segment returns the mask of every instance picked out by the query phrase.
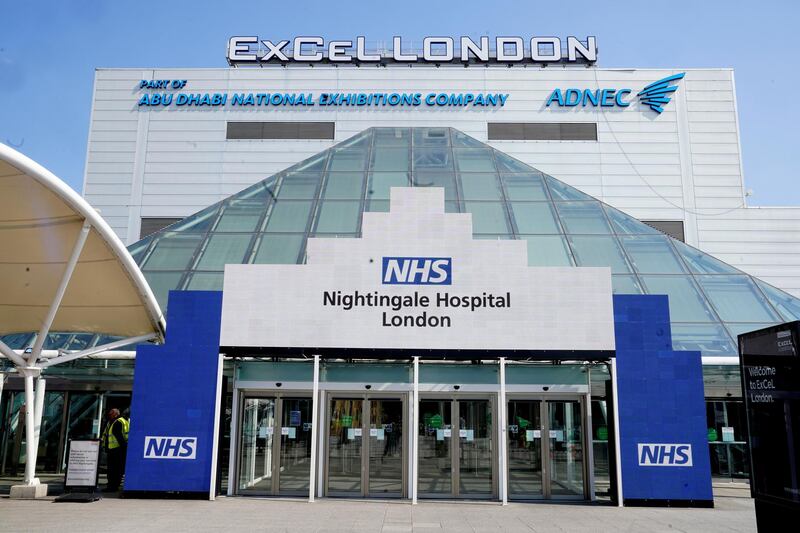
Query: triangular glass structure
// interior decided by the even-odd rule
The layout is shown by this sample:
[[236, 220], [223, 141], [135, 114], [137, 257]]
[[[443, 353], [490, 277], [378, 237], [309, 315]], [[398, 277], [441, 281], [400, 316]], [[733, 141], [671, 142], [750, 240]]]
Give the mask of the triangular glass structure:
[[610, 266], [615, 293], [669, 295], [674, 349], [699, 350], [706, 356], [736, 356], [736, 334], [780, 322], [800, 319], [800, 300], [668, 236], [578, 190], [452, 128], [371, 128], [146, 238], [128, 247], [148, 280], [163, 309], [169, 289], [221, 289], [225, 263], [302, 263], [308, 236], [359, 237], [362, 212], [388, 210], [390, 186], [444, 187], [447, 212], [472, 212], [475, 238], [491, 239], [526, 239], [530, 266]]

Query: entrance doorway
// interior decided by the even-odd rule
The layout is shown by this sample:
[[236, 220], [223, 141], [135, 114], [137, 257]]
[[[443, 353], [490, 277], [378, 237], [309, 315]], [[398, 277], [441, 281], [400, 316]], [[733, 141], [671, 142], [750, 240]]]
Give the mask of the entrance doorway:
[[474, 498], [487, 499], [497, 496], [496, 458], [493, 425], [493, 402], [489, 399], [445, 398], [441, 399], [422, 399], [419, 406], [418, 467], [418, 492], [421, 497], [442, 498]]
[[312, 411], [311, 398], [275, 395], [270, 397], [244, 397], [240, 427], [238, 480], [237, 487], [239, 493], [259, 495], [307, 495], [309, 490], [310, 460], [312, 443]]
[[587, 499], [583, 412], [581, 399], [570, 399], [513, 399], [508, 402], [508, 475], [509, 499]]
[[335, 396], [328, 400], [328, 411], [326, 495], [332, 496], [400, 498], [404, 495], [407, 463], [404, 442], [406, 416], [402, 397], [353, 396], [349, 397]]

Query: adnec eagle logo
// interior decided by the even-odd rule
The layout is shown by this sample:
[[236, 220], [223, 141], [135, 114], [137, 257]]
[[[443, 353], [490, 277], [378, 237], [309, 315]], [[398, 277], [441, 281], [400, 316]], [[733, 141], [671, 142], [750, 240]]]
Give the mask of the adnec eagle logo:
[[648, 106], [654, 111], [660, 114], [664, 111], [663, 107], [671, 101], [670, 96], [678, 89], [678, 85], [671, 85], [685, 76], [685, 73], [679, 73], [662, 79], [652, 83], [643, 88], [637, 95], [641, 104]]

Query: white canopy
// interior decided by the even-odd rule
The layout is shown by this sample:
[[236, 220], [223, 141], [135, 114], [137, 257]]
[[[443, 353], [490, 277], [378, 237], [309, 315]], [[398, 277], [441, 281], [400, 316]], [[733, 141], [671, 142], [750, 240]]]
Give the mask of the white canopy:
[[164, 330], [164, 320], [156, 300], [145, 279], [123, 244], [110, 227], [88, 203], [55, 175], [17, 151], [0, 143], [0, 334], [47, 331], [86, 332], [132, 337], [152, 334], [161, 337]]

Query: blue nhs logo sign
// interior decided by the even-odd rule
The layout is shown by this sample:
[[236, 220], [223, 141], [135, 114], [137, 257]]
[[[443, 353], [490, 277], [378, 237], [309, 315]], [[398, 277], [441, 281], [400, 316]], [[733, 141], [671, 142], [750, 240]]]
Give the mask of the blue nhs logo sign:
[[177, 437], [155, 436], [145, 436], [144, 458], [151, 459], [196, 459], [197, 437]]
[[433, 285], [452, 285], [452, 258], [436, 257], [383, 257], [382, 264], [382, 284]]
[[692, 467], [692, 453], [690, 444], [662, 444], [638, 443], [638, 466], [659, 466]]

